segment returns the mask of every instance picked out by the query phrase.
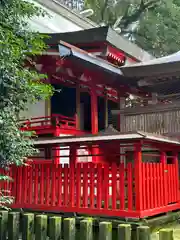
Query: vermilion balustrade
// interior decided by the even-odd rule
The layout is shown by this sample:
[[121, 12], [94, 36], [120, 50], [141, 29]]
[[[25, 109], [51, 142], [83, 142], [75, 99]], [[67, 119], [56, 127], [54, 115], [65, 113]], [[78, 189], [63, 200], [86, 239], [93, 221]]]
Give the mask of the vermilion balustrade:
[[76, 117], [67, 117], [60, 114], [53, 114], [50, 116], [42, 116], [29, 119], [21, 120], [20, 119], [21, 128], [24, 130], [26, 130], [34, 128], [47, 128], [53, 126], [58, 126], [62, 128], [69, 129], [76, 129]]
[[[154, 215], [160, 213], [165, 212], [179, 208], [179, 191], [178, 168], [177, 164], [149, 163], [142, 163], [141, 180], [142, 195], [138, 191], [136, 174], [132, 163], [128, 163], [125, 167], [124, 163], [100, 164], [95, 164], [91, 163], [71, 165], [55, 165], [52, 161], [48, 160], [45, 161], [37, 160], [29, 163], [29, 166], [18, 167], [12, 166], [8, 172], [3, 170], [0, 172], [8, 175], [14, 179], [14, 182], [1, 181], [0, 184], [1, 189], [8, 190], [15, 199], [12, 208], [26, 208], [47, 211], [71, 212], [111, 216], [126, 217], [135, 217], [135, 218]], [[10, 194], [5, 192], [6, 195]]]

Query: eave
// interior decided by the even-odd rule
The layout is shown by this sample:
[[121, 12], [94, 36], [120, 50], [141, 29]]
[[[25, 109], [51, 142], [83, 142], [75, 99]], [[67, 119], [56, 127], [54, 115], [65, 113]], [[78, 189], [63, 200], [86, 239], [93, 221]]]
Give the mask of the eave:
[[173, 55], [157, 59], [147, 62], [136, 64], [133, 65], [135, 66], [125, 66], [121, 67], [124, 76], [137, 82], [137, 84], [143, 91], [150, 92], [157, 92], [160, 98], [165, 98], [169, 100], [171, 99], [180, 98], [180, 56], [176, 54], [173, 54]]
[[113, 46], [117, 49], [122, 52], [130, 58], [131, 58], [138, 62], [145, 61], [149, 61], [147, 60], [153, 59], [153, 57], [145, 51], [143, 50], [139, 47], [125, 38], [116, 33], [116, 32], [109, 27], [98, 27], [94, 28], [88, 29], [87, 30], [71, 32], [63, 33], [50, 34], [50, 39], [47, 40], [47, 44], [50, 45], [55, 45], [57, 44], [59, 40], [75, 45], [81, 48], [86, 48], [85, 51], [89, 45], [94, 44], [104, 43], [107, 45]]
[[180, 145], [180, 143], [177, 139], [169, 138], [164, 136], [147, 133], [141, 132], [142, 131], [139, 131], [135, 132], [121, 133], [107, 134], [103, 134], [99, 133], [96, 135], [87, 135], [79, 137], [76, 136], [64, 137], [43, 138], [35, 140], [35, 146], [46, 145], [50, 145], [48, 146], [55, 145], [59, 145], [57, 144], [63, 145], [76, 144], [78, 145], [86, 143], [99, 143], [109, 141], [118, 141], [123, 143], [124, 142], [132, 142], [144, 140], [147, 141], [167, 144], [171, 145], [178, 146]]
[[120, 69], [108, 63], [104, 60], [102, 58], [102, 60], [98, 58], [93, 55], [86, 52], [69, 44], [62, 41], [61, 40], [58, 46], [59, 48], [60, 57], [73, 57], [76, 59], [78, 59], [87, 65], [92, 65], [96, 68], [99, 68], [104, 70], [105, 72], [113, 74], [122, 76], [122, 73]]

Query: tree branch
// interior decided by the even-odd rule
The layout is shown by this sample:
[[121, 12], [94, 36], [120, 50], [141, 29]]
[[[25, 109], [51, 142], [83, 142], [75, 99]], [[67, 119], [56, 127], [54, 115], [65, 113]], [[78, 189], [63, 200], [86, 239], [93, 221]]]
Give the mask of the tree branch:
[[105, 0], [104, 6], [102, 7], [101, 12], [101, 21], [104, 21], [105, 11], [107, 7], [108, 3], [108, 0]]
[[123, 35], [128, 34], [131, 36], [133, 35], [136, 36], [143, 37], [144, 39], [145, 35], [140, 33], [141, 32], [129, 30], [122, 30], [121, 34]]
[[139, 7], [132, 15], [128, 16], [124, 16], [122, 20], [122, 25], [121, 27], [123, 28], [127, 28], [131, 23], [136, 22], [145, 11], [145, 10], [152, 9], [156, 6], [157, 6], [157, 4], [161, 1], [155, 0], [151, 0], [146, 3], [144, 3], [144, 0], [141, 0], [140, 6]]

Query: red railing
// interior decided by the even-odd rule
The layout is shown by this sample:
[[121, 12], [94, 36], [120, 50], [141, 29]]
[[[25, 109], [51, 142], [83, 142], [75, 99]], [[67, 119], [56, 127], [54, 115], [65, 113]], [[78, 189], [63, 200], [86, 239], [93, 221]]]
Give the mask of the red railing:
[[143, 163], [142, 166], [142, 210], [144, 210], [143, 216], [144, 215], [153, 215], [156, 213], [160, 213], [165, 211], [170, 211], [171, 207], [173, 209], [177, 209], [178, 206], [179, 208], [179, 182], [178, 165], [174, 164], [158, 163]]
[[21, 128], [21, 129], [26, 130], [31, 129], [48, 128], [54, 126], [58, 126], [64, 129], [76, 129], [76, 117], [68, 117], [58, 114], [53, 114], [50, 116], [46, 116], [33, 118], [24, 120], [20, 120]]
[[[8, 172], [0, 170], [2, 174], [8, 175], [14, 179], [14, 182], [0, 181], [0, 187], [5, 190], [5, 194], [10, 194], [16, 198], [11, 208], [24, 208], [36, 210], [67, 212], [73, 212], [91, 215], [100, 215], [124, 217], [139, 218], [159, 214], [180, 208], [179, 193], [179, 183], [178, 168], [176, 164], [150, 163], [142, 163], [142, 170], [141, 174], [142, 182], [142, 186], [137, 188], [137, 181], [135, 171], [132, 163], [124, 164], [125, 163], [99, 164], [87, 163], [83, 164], [69, 165], [56, 165], [50, 160], [43, 161], [37, 160], [30, 163], [30, 165], [21, 167], [12, 166]], [[135, 192], [138, 188], [139, 192]]]
[[38, 161], [40, 160], [32, 162], [29, 167], [12, 167], [8, 174], [15, 180], [9, 183], [1, 182], [1, 188], [10, 191], [13, 196], [15, 196], [15, 200], [12, 207], [17, 208], [27, 208], [46, 211], [47, 210], [63, 212], [74, 212], [88, 214], [94, 214], [101, 215], [138, 217], [135, 208], [135, 203], [133, 197], [133, 171], [131, 163], [126, 170], [123, 163], [119, 164], [106, 165], [87, 163], [89, 164], [65, 165], [63, 168], [62, 165], [55, 166], [51, 161]]

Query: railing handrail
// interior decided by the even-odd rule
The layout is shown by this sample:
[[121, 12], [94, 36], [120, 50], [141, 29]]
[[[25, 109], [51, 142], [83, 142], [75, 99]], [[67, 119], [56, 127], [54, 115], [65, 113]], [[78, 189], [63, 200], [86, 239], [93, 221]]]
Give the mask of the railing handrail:
[[75, 122], [76, 117], [68, 117], [61, 114], [54, 114], [47, 116], [43, 116], [35, 117], [27, 119], [20, 119], [19, 122], [24, 122], [29, 121], [36, 120], [40, 119], [38, 120], [45, 119], [52, 119], [54, 117], [65, 119], [73, 121], [74, 120]]
[[[52, 121], [54, 121], [54, 123], [57, 127], [59, 125], [66, 126], [68, 128], [76, 128], [76, 116], [74, 117], [70, 117], [64, 116], [60, 114], [53, 114], [49, 116], [43, 116], [35, 117], [28, 119], [23, 119], [19, 121], [21, 123], [19, 124], [25, 125], [22, 127], [36, 127], [48, 125], [52, 125]], [[38, 126], [34, 126], [35, 124], [39, 124]]]

